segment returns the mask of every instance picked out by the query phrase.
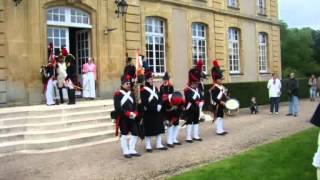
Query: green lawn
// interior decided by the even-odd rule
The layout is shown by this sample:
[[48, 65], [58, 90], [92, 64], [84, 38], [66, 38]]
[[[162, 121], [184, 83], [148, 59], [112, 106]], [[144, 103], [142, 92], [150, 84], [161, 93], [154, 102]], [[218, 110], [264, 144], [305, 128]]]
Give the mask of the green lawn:
[[318, 132], [319, 132], [318, 128], [312, 128], [286, 138], [282, 139], [269, 144], [263, 145], [246, 152], [240, 154], [218, 162], [210, 164], [206, 166], [189, 171], [180, 175], [169, 178], [169, 180], [188, 180], [195, 179], [204, 180], [208, 179], [213, 180], [316, 180], [316, 169], [311, 165], [313, 156], [316, 150]]

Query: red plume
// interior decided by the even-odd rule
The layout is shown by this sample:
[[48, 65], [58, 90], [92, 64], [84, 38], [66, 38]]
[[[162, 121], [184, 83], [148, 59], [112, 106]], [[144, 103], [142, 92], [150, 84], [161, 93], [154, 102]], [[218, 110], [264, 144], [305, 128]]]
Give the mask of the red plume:
[[213, 61], [213, 66], [217, 68], [221, 68], [220, 67], [218, 60], [217, 59]]

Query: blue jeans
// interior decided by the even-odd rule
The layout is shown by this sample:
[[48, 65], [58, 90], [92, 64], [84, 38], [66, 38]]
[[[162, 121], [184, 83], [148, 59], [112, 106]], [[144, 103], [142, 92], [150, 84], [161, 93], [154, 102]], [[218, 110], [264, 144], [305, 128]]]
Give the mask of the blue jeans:
[[310, 99], [312, 99], [316, 98], [316, 89], [310, 88]]
[[270, 111], [271, 113], [275, 112], [279, 112], [279, 102], [280, 98], [278, 97], [270, 97]]
[[293, 96], [289, 97], [289, 114], [297, 115], [297, 114], [299, 110], [299, 100], [297, 96]]

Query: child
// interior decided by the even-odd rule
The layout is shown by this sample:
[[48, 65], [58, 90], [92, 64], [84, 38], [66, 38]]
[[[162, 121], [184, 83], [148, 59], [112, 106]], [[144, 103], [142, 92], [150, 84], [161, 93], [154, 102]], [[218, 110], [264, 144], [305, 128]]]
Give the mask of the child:
[[251, 110], [251, 114], [257, 114], [258, 112], [258, 106], [256, 101], [256, 97], [252, 97], [250, 103], [251, 101], [250, 110]]

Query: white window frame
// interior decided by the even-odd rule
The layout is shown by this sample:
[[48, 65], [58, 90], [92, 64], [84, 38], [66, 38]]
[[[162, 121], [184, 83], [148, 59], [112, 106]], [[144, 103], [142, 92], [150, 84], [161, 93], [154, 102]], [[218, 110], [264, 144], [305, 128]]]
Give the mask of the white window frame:
[[237, 0], [228, 0], [228, 6], [231, 7], [237, 8], [238, 7], [238, 3]]
[[[88, 30], [83, 30], [81, 31], [77, 31], [76, 34], [76, 45], [77, 69], [77, 73], [80, 74], [81, 74], [83, 65], [88, 62], [88, 58], [91, 57], [90, 51], [91, 49], [90, 44], [91, 46], [90, 37], [90, 31]], [[86, 37], [88, 38], [83, 38], [84, 35], [88, 36]], [[86, 41], [88, 45], [87, 46], [85, 45]], [[82, 48], [81, 46], [82, 44], [83, 46]], [[88, 52], [88, 54], [85, 53]], [[80, 48], [79, 46], [80, 45]]]
[[[54, 8], [49, 8], [47, 11], [47, 25], [55, 26], [68, 27], [90, 28], [92, 28], [92, 26], [90, 23], [90, 15], [87, 13], [81, 10], [75, 8], [63, 7], [52, 7]], [[76, 20], [84, 21], [87, 20], [87, 22], [74, 22], [72, 19], [73, 16]], [[72, 15], [72, 12], [75, 12], [75, 15]], [[54, 20], [54, 18], [55, 17], [59, 20]]]
[[257, 0], [257, 4], [258, 14], [265, 15], [266, 13], [266, 0]]
[[[162, 76], [165, 74], [166, 70], [166, 52], [165, 25], [165, 21], [160, 18], [156, 17], [146, 17], [145, 21], [145, 25], [146, 53], [146, 59], [150, 68], [152, 68], [155, 75], [156, 76]], [[148, 49], [148, 45], [152, 40], [152, 49]], [[159, 46], [163, 45], [163, 50], [160, 49], [160, 46], [158, 50], [156, 50], [156, 49], [157, 44]], [[150, 57], [149, 53], [153, 55], [153, 57]], [[157, 71], [157, 67], [159, 67], [160, 71]], [[160, 56], [156, 57], [156, 55], [157, 54]], [[150, 64], [152, 60], [153, 64]], [[163, 71], [161, 71], [161, 68], [163, 68]]]
[[239, 74], [240, 72], [240, 31], [236, 28], [229, 28], [228, 31], [228, 50], [229, 50], [228, 54], [229, 64], [229, 68], [230, 74]]
[[258, 59], [259, 63], [259, 72], [262, 73], [267, 73], [268, 71], [268, 37], [266, 33], [260, 33], [258, 34], [259, 50], [259, 55]]
[[[47, 29], [47, 37], [48, 45], [51, 41], [53, 45], [53, 53], [55, 53], [55, 49], [61, 49], [61, 46], [64, 45], [65, 45], [66, 49], [69, 50], [69, 29], [64, 27], [50, 26], [48, 26]], [[62, 38], [61, 35], [61, 31], [65, 31], [65, 38]], [[65, 44], [62, 43], [62, 39], [65, 39]], [[59, 42], [59, 44], [56, 43], [55, 40], [58, 40]], [[56, 36], [55, 30], [58, 34]], [[49, 31], [52, 31], [52, 33], [49, 33]], [[48, 40], [51, 39], [52, 39], [52, 41]]]
[[205, 25], [201, 23], [192, 23], [192, 65], [195, 66], [197, 62], [200, 58], [203, 62], [203, 71], [206, 72], [207, 72], [207, 31], [206, 33], [207, 30], [206, 25]]

